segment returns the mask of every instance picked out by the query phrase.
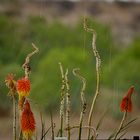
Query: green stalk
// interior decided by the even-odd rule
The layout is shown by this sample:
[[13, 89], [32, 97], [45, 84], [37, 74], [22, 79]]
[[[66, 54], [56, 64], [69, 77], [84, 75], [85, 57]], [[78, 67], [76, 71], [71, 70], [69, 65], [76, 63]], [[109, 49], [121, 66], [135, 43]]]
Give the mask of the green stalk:
[[114, 139], [117, 139], [117, 137], [121, 130], [124, 124], [125, 120], [127, 116], [127, 111], [125, 111], [123, 115], [123, 117], [121, 121], [120, 126], [119, 126], [117, 131], [114, 137]]
[[16, 134], [17, 136], [16, 131], [16, 118], [17, 120], [16, 115], [16, 100], [14, 94], [13, 97], [13, 140], [16, 140]]

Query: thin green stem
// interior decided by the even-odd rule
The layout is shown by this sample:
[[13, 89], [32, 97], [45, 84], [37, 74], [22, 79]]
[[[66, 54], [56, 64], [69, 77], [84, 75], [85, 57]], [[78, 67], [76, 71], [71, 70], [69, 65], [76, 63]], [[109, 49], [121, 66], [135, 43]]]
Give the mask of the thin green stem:
[[13, 140], [16, 140], [16, 134], [17, 136], [16, 131], [16, 118], [17, 120], [16, 113], [16, 100], [14, 94], [13, 96], [13, 119], [14, 117], [13, 122]]
[[127, 111], [125, 111], [123, 115], [123, 117], [121, 121], [120, 126], [119, 126], [117, 131], [114, 137], [114, 139], [117, 139], [117, 137], [121, 130], [124, 124], [125, 120], [127, 116]]

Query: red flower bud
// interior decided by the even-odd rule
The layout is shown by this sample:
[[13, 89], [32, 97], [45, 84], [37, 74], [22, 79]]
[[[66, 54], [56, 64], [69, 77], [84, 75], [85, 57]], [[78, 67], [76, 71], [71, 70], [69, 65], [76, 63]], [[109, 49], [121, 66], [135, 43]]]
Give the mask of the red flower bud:
[[130, 87], [128, 91], [126, 97], [125, 95], [121, 102], [120, 107], [121, 111], [123, 112], [124, 111], [131, 112], [132, 110], [132, 105], [131, 96], [134, 91], [134, 86]]

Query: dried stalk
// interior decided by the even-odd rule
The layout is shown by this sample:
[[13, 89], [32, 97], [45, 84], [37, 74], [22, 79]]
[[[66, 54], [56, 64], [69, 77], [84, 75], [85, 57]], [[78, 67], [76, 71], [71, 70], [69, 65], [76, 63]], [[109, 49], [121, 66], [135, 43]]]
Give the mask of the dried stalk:
[[114, 137], [114, 139], [117, 139], [117, 137], [121, 130], [124, 124], [125, 120], [127, 116], [127, 111], [125, 111], [123, 115], [123, 117], [121, 121], [120, 125]]
[[[41, 139], [42, 140], [43, 140], [43, 139], [52, 127], [51, 125], [43, 135]], [[54, 127], [54, 126], [53, 125], [53, 127]]]
[[78, 68], [74, 69], [73, 70], [73, 74], [81, 80], [83, 85], [82, 86], [80, 94], [81, 92], [81, 99], [82, 107], [80, 115], [79, 128], [79, 138], [77, 139], [81, 140], [82, 128], [83, 118], [85, 113], [86, 107], [86, 101], [84, 95], [85, 94], [86, 82], [85, 78], [80, 75], [79, 72], [80, 69]]
[[51, 118], [51, 122], [52, 134], [52, 140], [54, 140], [54, 124], [53, 119], [52, 112], [50, 112]]
[[29, 66], [30, 59], [34, 54], [39, 52], [39, 50], [35, 45], [33, 42], [32, 45], [35, 50], [27, 55], [27, 56], [23, 65], [22, 66], [22, 67], [25, 71], [25, 78], [28, 78], [29, 77], [30, 69], [30, 64]]
[[[42, 113], [40, 110], [40, 117], [41, 121], [40, 119], [41, 123], [41, 139], [43, 137], [44, 133], [44, 126]], [[44, 135], [44, 140], [45, 140], [45, 136]]]
[[[101, 61], [99, 53], [97, 49], [96, 48], [96, 36], [97, 36], [95, 31], [94, 30], [87, 27], [87, 20], [88, 19], [84, 18], [84, 27], [85, 31], [89, 32], [93, 34], [92, 46], [94, 55], [96, 59], [96, 89], [95, 96], [94, 96], [90, 110], [89, 116], [88, 119], [88, 125], [91, 126], [92, 117], [94, 108], [97, 100], [98, 95], [99, 97], [100, 87], [100, 73]], [[88, 139], [90, 139], [90, 130], [89, 128], [88, 135]]]
[[64, 107], [65, 93], [65, 78], [63, 68], [61, 63], [59, 63], [60, 69], [62, 80], [61, 92], [61, 96], [60, 107], [60, 126], [61, 124], [60, 129], [60, 137], [64, 136], [63, 135], [63, 128], [64, 114]]
[[70, 90], [69, 86], [68, 75], [68, 69], [67, 69], [65, 74], [65, 78], [66, 92], [66, 120], [67, 134], [68, 140], [70, 140], [70, 95], [69, 90]]

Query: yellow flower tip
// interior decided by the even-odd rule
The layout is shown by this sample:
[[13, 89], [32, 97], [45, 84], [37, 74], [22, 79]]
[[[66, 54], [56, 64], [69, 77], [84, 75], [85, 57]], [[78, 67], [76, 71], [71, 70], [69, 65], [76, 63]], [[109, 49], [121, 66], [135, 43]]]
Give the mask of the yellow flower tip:
[[22, 132], [23, 133], [23, 137], [28, 140], [30, 140], [32, 137], [34, 132], [30, 130], [27, 130]]

